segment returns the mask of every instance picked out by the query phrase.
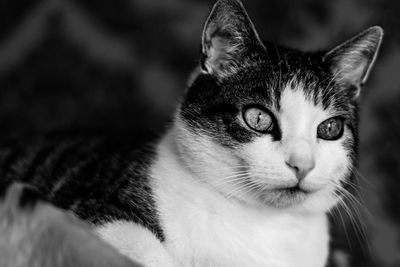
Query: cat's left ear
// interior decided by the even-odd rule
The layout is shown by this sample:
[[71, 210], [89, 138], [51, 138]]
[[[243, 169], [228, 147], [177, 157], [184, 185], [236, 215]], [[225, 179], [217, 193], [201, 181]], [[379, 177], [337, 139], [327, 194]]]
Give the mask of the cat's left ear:
[[361, 88], [366, 81], [377, 56], [378, 52], [383, 36], [383, 29], [377, 25], [373, 27], [369, 28], [351, 39], [336, 47], [324, 55], [323, 60], [326, 63], [330, 66], [332, 74], [335, 80], [340, 84], [349, 86], [355, 89], [354, 95], [355, 99], [359, 96]]

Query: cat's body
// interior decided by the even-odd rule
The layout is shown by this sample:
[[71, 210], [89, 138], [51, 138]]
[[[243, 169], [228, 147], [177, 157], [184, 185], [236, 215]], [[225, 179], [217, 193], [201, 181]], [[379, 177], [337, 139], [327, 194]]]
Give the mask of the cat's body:
[[[120, 137], [99, 137], [54, 135], [29, 141], [21, 140], [13, 140], [6, 143], [0, 144], [0, 164], [1, 168], [0, 191], [8, 192], [8, 187], [18, 183], [33, 185], [50, 203], [59, 208], [70, 211], [83, 220], [90, 223], [94, 230], [106, 234], [101, 230], [111, 224], [113, 229], [119, 229], [123, 223], [125, 232], [119, 236], [115, 234], [114, 230], [111, 243], [121, 252], [133, 259], [149, 264], [156, 262], [155, 266], [170, 260], [161, 244], [165, 237], [161, 227], [149, 176], [149, 169], [155, 154], [153, 149], [155, 137], [140, 137], [133, 139]], [[32, 227], [24, 228], [19, 226], [18, 231], [23, 235], [31, 236], [30, 231], [39, 231]], [[31, 216], [24, 216], [34, 225], [41, 225], [39, 217]], [[52, 240], [56, 244], [47, 244], [50, 248], [63, 240], [47, 238], [44, 235], [43, 240]], [[3, 219], [7, 218], [8, 214], [0, 213]], [[32, 240], [32, 245], [36, 246], [38, 241]], [[75, 261], [66, 261], [68, 266]], [[53, 264], [61, 267], [60, 263], [54, 262]], [[48, 227], [54, 227], [50, 222]], [[21, 210], [21, 215], [26, 211]], [[20, 257], [26, 257], [21, 253]]]
[[352, 179], [357, 153], [357, 112], [359, 91], [366, 79], [375, 60], [382, 36], [382, 30], [378, 27], [371, 28], [329, 52], [306, 53], [261, 42], [241, 3], [235, 0], [220, 0], [214, 7], [203, 31], [203, 47], [200, 67], [179, 107], [172, 125], [164, 136], [143, 150], [137, 150], [136, 146], [122, 140], [116, 142], [80, 139], [64, 142], [54, 141], [46, 145], [22, 146], [18, 149], [0, 149], [1, 180], [6, 181], [17, 181], [34, 185], [56, 206], [73, 211], [78, 217], [93, 224], [97, 233], [124, 254], [148, 266], [265, 266], [288, 267], [294, 266], [321, 267], [326, 264], [329, 250], [329, 229], [326, 214], [346, 193], [346, 184]]

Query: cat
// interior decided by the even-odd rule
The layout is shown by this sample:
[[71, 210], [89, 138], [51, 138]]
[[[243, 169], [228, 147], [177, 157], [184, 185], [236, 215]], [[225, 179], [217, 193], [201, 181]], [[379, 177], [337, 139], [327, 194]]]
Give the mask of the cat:
[[262, 41], [240, 0], [219, 0], [214, 5], [204, 27], [199, 65], [177, 109], [173, 123], [164, 134], [140, 150], [135, 147], [141, 140], [125, 139], [82, 138], [60, 141], [56, 137], [31, 143], [7, 144], [0, 149], [1, 179], [9, 184], [15, 181], [32, 185], [55, 206], [72, 212], [81, 219], [90, 223], [98, 235], [125, 255], [145, 266], [295, 266], [324, 267], [329, 257], [329, 228], [327, 215], [346, 193], [357, 163], [358, 129], [358, 111], [360, 92], [368, 77], [376, 59], [384, 32], [378, 25], [365, 30], [351, 39], [328, 51], [306, 52]]

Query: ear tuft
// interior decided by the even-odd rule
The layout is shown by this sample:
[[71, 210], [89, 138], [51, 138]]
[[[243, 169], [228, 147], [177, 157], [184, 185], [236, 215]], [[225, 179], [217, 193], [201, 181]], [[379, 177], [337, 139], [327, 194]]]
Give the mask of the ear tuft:
[[355, 93], [355, 97], [358, 97], [361, 87], [363, 86], [367, 79], [376, 59], [383, 37], [383, 29], [377, 25], [364, 31], [325, 54], [323, 61], [329, 65], [336, 81], [342, 84], [350, 85], [358, 89]]
[[239, 0], [219, 0], [214, 6], [205, 24], [202, 39], [202, 60], [201, 64], [203, 71], [221, 77], [233, 72], [239, 66], [239, 62], [246, 52], [254, 46], [262, 47], [263, 46], [254, 28], [253, 24], [247, 14], [242, 4]]

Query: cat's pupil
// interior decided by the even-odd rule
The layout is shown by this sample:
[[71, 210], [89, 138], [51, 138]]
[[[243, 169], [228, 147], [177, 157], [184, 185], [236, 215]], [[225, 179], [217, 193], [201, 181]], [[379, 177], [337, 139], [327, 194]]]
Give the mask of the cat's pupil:
[[332, 122], [329, 122], [328, 127], [328, 133], [331, 134], [332, 134], [333, 129]]
[[261, 120], [262, 113], [261, 115], [260, 111], [257, 118], [257, 122], [256, 125], [258, 126]]

